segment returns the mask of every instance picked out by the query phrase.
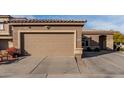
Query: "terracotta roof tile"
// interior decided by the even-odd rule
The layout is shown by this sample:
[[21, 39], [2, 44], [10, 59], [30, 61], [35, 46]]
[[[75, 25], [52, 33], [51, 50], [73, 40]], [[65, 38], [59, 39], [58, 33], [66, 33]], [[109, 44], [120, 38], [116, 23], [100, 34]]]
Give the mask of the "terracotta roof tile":
[[10, 23], [85, 23], [86, 21], [85, 20], [81, 21], [73, 20], [45, 20], [31, 19], [20, 20], [16, 20], [12, 19], [14, 20], [10, 20]]
[[114, 31], [110, 30], [83, 30], [83, 35], [110, 35], [114, 34]]
[[9, 15], [0, 15], [1, 18], [8, 18], [12, 16]]

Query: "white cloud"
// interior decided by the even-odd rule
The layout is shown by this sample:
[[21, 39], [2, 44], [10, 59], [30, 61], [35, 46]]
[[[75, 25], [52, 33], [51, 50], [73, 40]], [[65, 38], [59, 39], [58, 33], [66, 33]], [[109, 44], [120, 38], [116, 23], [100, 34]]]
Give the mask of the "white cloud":
[[[65, 15], [67, 16], [41, 16], [38, 18], [45, 19], [43, 18], [47, 19], [45, 18], [50, 19], [69, 19], [67, 20], [72, 19], [77, 19], [75, 20], [79, 19], [77, 20], [81, 19], [85, 19], [84, 18], [89, 20], [87, 23], [87, 27], [88, 27], [92, 29], [97, 29], [108, 30], [112, 30], [119, 31], [123, 33], [124, 33], [124, 16], [123, 15], [121, 16], [122, 15], [118, 16], [120, 15], [115, 15], [101, 16], [97, 16], [95, 17], [91, 15], [92, 16], [83, 16], [79, 15], [81, 16], [74, 15], [76, 16], [72, 15], [74, 16], [67, 15], [69, 16]], [[12, 15], [15, 17], [24, 17], [32, 19], [37, 18], [36, 16], [30, 15]]]
[[92, 29], [96, 29], [109, 30], [119, 31], [123, 33], [124, 33], [124, 16], [108, 16], [109, 20], [101, 19], [102, 20], [97, 20], [97, 19], [88, 23], [88, 24]]

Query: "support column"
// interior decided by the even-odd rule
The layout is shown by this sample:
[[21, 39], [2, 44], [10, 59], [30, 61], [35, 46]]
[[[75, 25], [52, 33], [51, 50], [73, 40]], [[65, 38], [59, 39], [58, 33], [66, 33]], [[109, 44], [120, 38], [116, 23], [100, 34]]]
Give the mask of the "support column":
[[107, 35], [106, 42], [107, 51], [108, 50], [113, 50], [113, 35]]
[[8, 41], [9, 48], [13, 47], [13, 41], [11, 40]]

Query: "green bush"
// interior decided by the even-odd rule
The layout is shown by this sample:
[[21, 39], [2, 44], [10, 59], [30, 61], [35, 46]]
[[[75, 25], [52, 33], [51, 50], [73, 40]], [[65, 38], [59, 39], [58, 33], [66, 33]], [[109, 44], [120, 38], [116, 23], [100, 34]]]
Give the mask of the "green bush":
[[101, 50], [99, 48], [95, 48], [94, 50], [95, 52], [99, 52]]
[[120, 48], [119, 51], [124, 51], [124, 48]]
[[88, 46], [86, 51], [91, 52], [93, 50], [89, 47]]

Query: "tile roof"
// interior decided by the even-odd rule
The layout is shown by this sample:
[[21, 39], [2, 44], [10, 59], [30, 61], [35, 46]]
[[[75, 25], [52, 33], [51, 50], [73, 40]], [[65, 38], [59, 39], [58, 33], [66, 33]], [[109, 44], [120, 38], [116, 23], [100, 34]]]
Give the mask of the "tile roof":
[[12, 16], [8, 15], [0, 15], [0, 18], [10, 18]]
[[110, 30], [99, 30], [92, 29], [88, 30], [83, 30], [83, 35], [113, 35], [114, 33], [114, 31]]
[[10, 23], [84, 23], [88, 21], [84, 20], [82, 21], [72, 20], [48, 20], [34, 19], [28, 19], [22, 20], [18, 19], [20, 20], [16, 19], [12, 19], [11, 21], [10, 19]]

